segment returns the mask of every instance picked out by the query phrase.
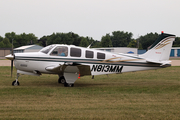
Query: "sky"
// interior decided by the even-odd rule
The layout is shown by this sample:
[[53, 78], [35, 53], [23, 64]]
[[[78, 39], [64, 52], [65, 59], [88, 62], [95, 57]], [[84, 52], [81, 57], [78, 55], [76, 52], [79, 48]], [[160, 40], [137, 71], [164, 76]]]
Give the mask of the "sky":
[[15, 32], [17, 34], [27, 33], [32, 33], [39, 38], [49, 35], [53, 33], [61, 32], [65, 33], [72, 32], [84, 37], [88, 36], [96, 40], [101, 40], [101, 37], [107, 34], [112, 34], [113, 31], [133, 32], [133, 38], [137, 38], [142, 35], [146, 35], [147, 33], [156, 32], [160, 34], [162, 30], [163, 32], [173, 34], [180, 38], [180, 0], [0, 0], [0, 36], [4, 37], [5, 33], [11, 32]]

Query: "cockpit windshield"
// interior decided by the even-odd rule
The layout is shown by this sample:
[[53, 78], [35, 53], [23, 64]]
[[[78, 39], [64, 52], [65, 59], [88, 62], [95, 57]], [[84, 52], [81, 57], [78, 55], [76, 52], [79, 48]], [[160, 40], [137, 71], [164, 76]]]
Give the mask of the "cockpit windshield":
[[50, 45], [46, 47], [45, 47], [40, 50], [40, 52], [47, 54], [55, 45]]

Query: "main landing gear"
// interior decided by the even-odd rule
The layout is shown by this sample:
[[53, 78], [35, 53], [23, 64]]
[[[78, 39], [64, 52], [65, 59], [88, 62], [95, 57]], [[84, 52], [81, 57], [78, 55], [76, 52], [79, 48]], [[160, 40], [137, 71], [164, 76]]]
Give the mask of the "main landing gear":
[[58, 80], [58, 83], [60, 83], [64, 84], [66, 81], [64, 77], [65, 76], [61, 76]]
[[21, 74], [17, 73], [17, 77], [15, 81], [12, 82], [12, 86], [19, 86], [20, 85], [18, 79], [20, 75]]
[[58, 80], [58, 83], [64, 84], [64, 87], [74, 87], [74, 84], [70, 83], [67, 83], [64, 77], [65, 76], [61, 76]]
[[77, 66], [66, 66], [63, 72], [63, 74], [60, 74], [59, 77], [58, 82], [64, 84], [65, 87], [73, 87], [76, 80], [78, 79], [79, 75], [79, 70]]
[[[79, 74], [79, 70], [77, 66], [66, 66], [66, 68], [64, 70], [63, 74], [58, 74], [59, 76], [58, 82], [64, 84], [65, 87], [73, 87], [75, 82], [78, 78]], [[17, 76], [16, 80], [12, 82], [13, 87], [14, 86], [18, 86], [19, 84], [18, 79], [20, 75], [20, 73], [22, 74], [35, 75], [37, 75], [32, 73], [21, 71], [18, 72], [17, 70]]]

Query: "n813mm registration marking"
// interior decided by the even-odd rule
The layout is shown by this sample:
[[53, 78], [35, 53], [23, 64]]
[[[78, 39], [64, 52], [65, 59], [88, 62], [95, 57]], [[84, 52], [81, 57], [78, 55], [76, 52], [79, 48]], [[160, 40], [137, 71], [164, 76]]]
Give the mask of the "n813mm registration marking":
[[112, 65], [93, 65], [91, 71], [98, 72], [121, 72], [123, 67], [124, 66]]

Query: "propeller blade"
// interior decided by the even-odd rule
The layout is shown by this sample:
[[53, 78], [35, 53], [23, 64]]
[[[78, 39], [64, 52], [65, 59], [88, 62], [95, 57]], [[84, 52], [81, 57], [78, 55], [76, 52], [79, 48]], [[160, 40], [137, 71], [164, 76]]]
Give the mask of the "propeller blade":
[[[11, 77], [12, 79], [13, 69], [13, 58], [11, 61]], [[12, 55], [14, 58], [13, 46], [13, 38], [12, 41]]]
[[11, 54], [14, 55], [13, 48], [13, 38], [12, 40], [12, 49]]
[[12, 79], [13, 69], [13, 60], [11, 60], [11, 77]]

